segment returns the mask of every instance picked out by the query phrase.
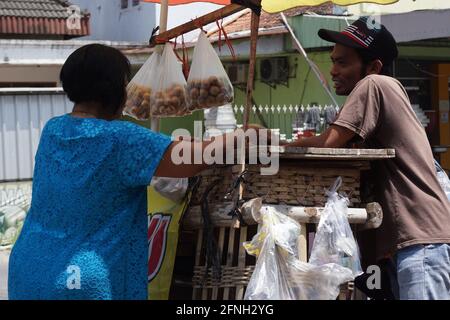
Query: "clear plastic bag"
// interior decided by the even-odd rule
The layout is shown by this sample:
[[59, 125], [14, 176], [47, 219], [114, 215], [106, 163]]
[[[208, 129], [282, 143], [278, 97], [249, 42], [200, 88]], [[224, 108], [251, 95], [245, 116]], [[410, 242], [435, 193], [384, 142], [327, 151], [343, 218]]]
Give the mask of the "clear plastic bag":
[[150, 107], [150, 116], [155, 117], [184, 116], [183, 115], [189, 114], [187, 102], [186, 83], [182, 70], [182, 67], [173, 51], [172, 46], [168, 43], [166, 43], [161, 58], [161, 62], [156, 76], [151, 80], [152, 88]]
[[191, 110], [201, 109], [220, 106], [233, 102], [234, 96], [233, 87], [221, 62], [214, 49], [203, 31], [201, 31], [196, 45], [194, 50], [192, 63], [187, 84], [188, 86], [189, 108]]
[[435, 164], [436, 172], [439, 183], [444, 191], [449, 201], [450, 201], [450, 180], [448, 176], [436, 160], [435, 159]]
[[329, 263], [334, 263], [350, 269], [355, 277], [363, 273], [360, 263], [360, 256], [358, 247], [349, 224], [347, 214], [349, 201], [347, 197], [340, 196], [337, 192], [342, 182], [342, 178], [340, 176], [329, 191], [327, 191], [328, 199], [320, 219], [314, 241], [309, 262], [314, 265], [320, 266]]
[[187, 190], [189, 185], [189, 178], [177, 178], [157, 177], [153, 177], [151, 184], [158, 193], [167, 198], [175, 202], [179, 202], [184, 199]]
[[139, 120], [145, 120], [149, 119], [150, 113], [150, 108], [152, 89], [152, 83], [159, 73], [158, 69], [160, 64], [161, 56], [158, 52], [154, 52], [139, 70], [127, 86], [127, 101], [123, 113]]
[[262, 225], [259, 231], [250, 242], [245, 242], [244, 246], [248, 254], [257, 256], [256, 266], [248, 285], [244, 296], [244, 300], [329, 300], [334, 299], [338, 296], [341, 284], [353, 279], [351, 270], [334, 263], [317, 266], [298, 260], [298, 253], [297, 240], [300, 234], [300, 225], [288, 216], [279, 213], [272, 207], [268, 206], [260, 211], [258, 215], [253, 217]]

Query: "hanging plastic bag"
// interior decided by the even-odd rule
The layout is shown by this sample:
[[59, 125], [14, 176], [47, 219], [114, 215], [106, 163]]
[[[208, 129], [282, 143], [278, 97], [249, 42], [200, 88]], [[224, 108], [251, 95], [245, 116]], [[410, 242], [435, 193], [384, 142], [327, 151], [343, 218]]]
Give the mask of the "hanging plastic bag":
[[173, 51], [172, 46], [168, 43], [166, 43], [161, 58], [161, 62], [159, 67], [157, 76], [154, 77], [151, 82], [152, 86], [152, 90], [150, 108], [150, 115], [153, 117], [158, 117], [181, 116], [189, 114], [187, 103], [186, 82], [182, 71], [182, 67]]
[[152, 83], [159, 73], [158, 71], [161, 58], [161, 54], [154, 52], [139, 70], [127, 86], [127, 100], [123, 113], [139, 120], [145, 120], [149, 119], [150, 113], [150, 98], [153, 90]]
[[151, 185], [159, 194], [177, 203], [184, 199], [189, 183], [189, 178], [177, 178], [157, 177], [153, 177]]
[[328, 199], [324, 209], [321, 215], [313, 245], [309, 262], [314, 265], [320, 266], [329, 263], [334, 263], [350, 269], [355, 277], [363, 273], [360, 263], [360, 258], [358, 246], [355, 240], [347, 218], [348, 206], [349, 201], [347, 197], [340, 196], [337, 192], [342, 182], [342, 178], [338, 177], [331, 189], [327, 193]]
[[232, 102], [234, 97], [233, 87], [219, 58], [203, 31], [201, 31], [196, 45], [194, 50], [192, 63], [188, 80], [188, 88], [189, 106], [190, 110], [201, 109], [225, 105]]
[[351, 270], [334, 263], [317, 266], [298, 260], [298, 251], [297, 240], [300, 235], [300, 225], [291, 218], [276, 211], [274, 207], [266, 206], [254, 219], [262, 225], [259, 231], [250, 242], [245, 242], [244, 246], [248, 254], [257, 256], [256, 266], [246, 290], [244, 300], [327, 300], [334, 299], [338, 296], [341, 284], [353, 279]]
[[444, 191], [449, 201], [450, 201], [450, 180], [448, 176], [436, 160], [434, 160], [437, 176], [439, 183]]

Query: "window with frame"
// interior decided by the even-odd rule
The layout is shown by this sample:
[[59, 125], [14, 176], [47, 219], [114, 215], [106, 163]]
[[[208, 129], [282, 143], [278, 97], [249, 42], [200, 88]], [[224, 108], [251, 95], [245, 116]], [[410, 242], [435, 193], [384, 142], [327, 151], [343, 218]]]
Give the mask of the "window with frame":
[[125, 9], [128, 8], [128, 0], [121, 0], [121, 9]]
[[134, 6], [138, 6], [140, 4], [140, 0], [132, 0], [132, 5]]

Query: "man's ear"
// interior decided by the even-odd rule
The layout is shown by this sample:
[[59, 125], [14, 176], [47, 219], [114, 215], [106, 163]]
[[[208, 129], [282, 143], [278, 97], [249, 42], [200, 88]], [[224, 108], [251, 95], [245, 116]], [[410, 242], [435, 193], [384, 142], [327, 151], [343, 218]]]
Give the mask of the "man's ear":
[[383, 66], [383, 64], [380, 59], [376, 59], [368, 64], [367, 66], [366, 73], [367, 75], [374, 74], [380, 74]]

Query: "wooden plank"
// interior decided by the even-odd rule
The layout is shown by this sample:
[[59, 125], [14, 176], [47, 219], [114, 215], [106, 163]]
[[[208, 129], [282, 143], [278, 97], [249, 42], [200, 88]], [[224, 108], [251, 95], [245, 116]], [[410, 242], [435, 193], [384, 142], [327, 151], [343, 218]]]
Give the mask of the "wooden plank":
[[379, 155], [350, 155], [352, 154], [346, 155], [331, 155], [311, 154], [281, 154], [280, 157], [282, 159], [302, 159], [309, 160], [307, 159], [324, 160], [378, 160], [383, 159], [394, 158], [393, 156]]
[[[242, 270], [245, 266], [245, 264], [246, 252], [244, 247], [243, 244], [247, 239], [247, 227], [241, 227], [240, 230], [239, 248], [238, 259], [238, 267], [242, 268]], [[242, 300], [244, 296], [244, 286], [240, 285], [236, 286], [236, 293], [235, 300]]]
[[247, 129], [250, 112], [252, 105], [255, 72], [258, 34], [260, 16], [252, 11], [251, 16], [251, 33], [250, 44], [249, 67], [248, 76], [247, 80], [246, 99], [246, 103], [243, 118], [243, 127], [245, 131]]
[[395, 157], [395, 149], [365, 149], [343, 148], [321, 148], [311, 147], [307, 148], [297, 147], [280, 147], [280, 153], [291, 154], [300, 154], [331, 155], [329, 156], [338, 155], [343, 155], [366, 156], [378, 156]]
[[[232, 265], [233, 260], [234, 244], [235, 232], [236, 228], [229, 228], [229, 233], [228, 246], [226, 260], [226, 266], [231, 267]], [[223, 296], [223, 300], [228, 300], [229, 298], [229, 287], [225, 287], [224, 289]]]
[[[330, 160], [334, 159], [363, 160], [386, 159], [391, 158], [395, 158], [395, 149], [363, 149], [341, 148], [322, 148], [308, 147], [310, 148], [296, 147], [271, 146], [270, 149], [272, 156], [278, 154], [281, 159], [330, 159]], [[250, 151], [257, 148], [257, 146], [250, 147]]]
[[[201, 290], [201, 300], [207, 300], [208, 298], [208, 288], [206, 287], [202, 287]], [[205, 271], [208, 273], [208, 270]]]
[[298, 254], [299, 260], [303, 262], [307, 262], [307, 251], [308, 247], [307, 240], [307, 227], [305, 223], [301, 223], [300, 226], [300, 235], [299, 235], [297, 243], [298, 247]]
[[[195, 265], [195, 266], [199, 266], [200, 262], [202, 245], [203, 237], [203, 229], [200, 229], [198, 232], [196, 248]], [[193, 288], [193, 300], [196, 300], [197, 298], [198, 293], [199, 289], [197, 288]]]
[[[220, 227], [219, 233], [218, 246], [219, 252], [222, 258], [223, 249], [224, 245], [225, 229], [223, 226], [221, 229]], [[214, 286], [212, 290], [212, 300], [217, 300], [218, 296], [219, 286]]]
[[[320, 219], [320, 216], [324, 209], [324, 207], [312, 207], [272, 204], [261, 204], [261, 206], [246, 206], [245, 204], [253, 200], [251, 200], [246, 202], [241, 208], [243, 219], [249, 225], [253, 225], [257, 223], [252, 216], [252, 210], [254, 212], [260, 210], [265, 207], [272, 207], [279, 212], [288, 216], [300, 223], [318, 223]], [[383, 215], [381, 206], [378, 203], [375, 202], [367, 204], [366, 208], [348, 208], [348, 215], [349, 223], [362, 225], [360, 229], [367, 229], [378, 228], [382, 221]], [[197, 229], [201, 229], [203, 225], [200, 206], [192, 206], [189, 215], [184, 220], [183, 228], [194, 230]], [[213, 224], [218, 227], [230, 227], [230, 218], [216, 215], [214, 210], [211, 210], [211, 219]], [[221, 205], [227, 206], [228, 202]]]

